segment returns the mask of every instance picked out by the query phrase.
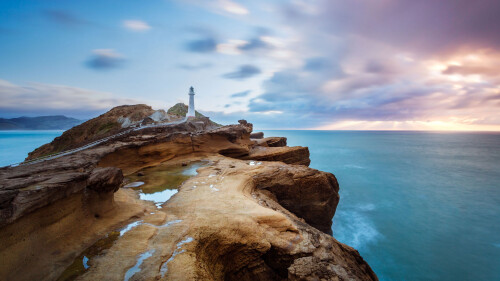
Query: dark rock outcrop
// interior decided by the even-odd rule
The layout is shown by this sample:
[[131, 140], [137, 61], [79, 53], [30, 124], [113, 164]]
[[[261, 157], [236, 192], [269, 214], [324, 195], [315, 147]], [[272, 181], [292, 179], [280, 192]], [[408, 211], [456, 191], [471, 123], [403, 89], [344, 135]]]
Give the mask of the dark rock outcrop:
[[264, 137], [264, 133], [262, 132], [254, 132], [256, 133], [252, 133], [250, 136], [251, 139], [262, 139]]
[[310, 164], [309, 151], [307, 147], [273, 147], [255, 146], [250, 150], [249, 155], [242, 158], [243, 159], [248, 159], [262, 161], [278, 161], [290, 164], [303, 165], [307, 166]]
[[104, 168], [98, 167], [92, 171], [87, 182], [87, 188], [88, 188], [97, 192], [101, 192], [105, 193], [110, 192], [116, 192], [120, 187], [124, 179], [123, 174], [121, 169], [114, 167], [108, 167]]
[[273, 166], [260, 172], [258, 176], [254, 178], [256, 188], [268, 191], [273, 194], [279, 204], [299, 217], [304, 219], [310, 225], [328, 234], [332, 234], [331, 226], [333, 217], [340, 198], [338, 193], [339, 187], [337, 180], [333, 174], [299, 166], [294, 166], [280, 167]]
[[282, 147], [287, 146], [287, 138], [285, 137], [269, 137], [265, 138], [256, 140], [256, 142], [259, 146], [272, 147]]

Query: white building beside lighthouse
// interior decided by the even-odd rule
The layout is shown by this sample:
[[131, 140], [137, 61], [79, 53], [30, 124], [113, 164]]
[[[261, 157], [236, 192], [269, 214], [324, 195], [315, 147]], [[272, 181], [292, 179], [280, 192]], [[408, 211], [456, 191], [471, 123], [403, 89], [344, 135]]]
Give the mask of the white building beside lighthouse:
[[194, 119], [195, 115], [194, 97], [194, 94], [195, 96], [194, 89], [191, 85], [189, 93], [189, 102], [188, 111], [186, 115], [187, 118], [193, 117]]

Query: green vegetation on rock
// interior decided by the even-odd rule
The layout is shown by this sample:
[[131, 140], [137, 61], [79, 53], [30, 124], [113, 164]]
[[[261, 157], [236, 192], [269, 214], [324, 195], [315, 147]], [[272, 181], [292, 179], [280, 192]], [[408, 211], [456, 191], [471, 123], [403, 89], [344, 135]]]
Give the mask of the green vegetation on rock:
[[[188, 107], [186, 104], [182, 103], [178, 103], [172, 107], [166, 112], [171, 115], [176, 115], [181, 117], [185, 117], [188, 111]], [[205, 117], [205, 116], [197, 111], [195, 111], [195, 116], [198, 117]]]

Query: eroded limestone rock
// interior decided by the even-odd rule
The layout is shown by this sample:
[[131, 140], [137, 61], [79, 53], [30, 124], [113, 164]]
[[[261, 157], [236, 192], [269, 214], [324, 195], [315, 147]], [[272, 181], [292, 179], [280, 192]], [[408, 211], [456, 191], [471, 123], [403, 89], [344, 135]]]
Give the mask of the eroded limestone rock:
[[[287, 147], [285, 138], [268, 138], [256, 143], [250, 139], [253, 125], [243, 120], [239, 124], [218, 128], [207, 120], [200, 119], [172, 126], [149, 128], [129, 134], [74, 154], [32, 165], [0, 169], [0, 238], [6, 241], [0, 248], [0, 259], [7, 261], [0, 265], [0, 279], [32, 280], [36, 278], [54, 280], [83, 249], [105, 233], [135, 218], [140, 223], [120, 238], [102, 255], [92, 261], [92, 266], [77, 280], [123, 280], [140, 256], [148, 254], [130, 280], [377, 280], [376, 276], [357, 251], [337, 241], [330, 235], [332, 218], [339, 200], [337, 181], [333, 175], [306, 167], [310, 163], [308, 147]], [[186, 181], [175, 195], [158, 209], [151, 203], [140, 201], [131, 189], [118, 189], [125, 175], [169, 161], [178, 161], [178, 165], [193, 159], [211, 160], [212, 166], [199, 169], [199, 175]]]

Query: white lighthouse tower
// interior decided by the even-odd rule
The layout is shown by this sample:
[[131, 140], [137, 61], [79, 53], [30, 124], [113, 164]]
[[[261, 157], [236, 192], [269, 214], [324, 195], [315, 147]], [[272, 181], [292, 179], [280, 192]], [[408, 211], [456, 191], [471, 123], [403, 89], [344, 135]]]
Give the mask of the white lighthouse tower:
[[188, 111], [186, 117], [189, 118], [194, 118], [195, 116], [194, 96], [195, 95], [194, 90], [194, 89], [191, 85], [189, 93], [189, 104]]

